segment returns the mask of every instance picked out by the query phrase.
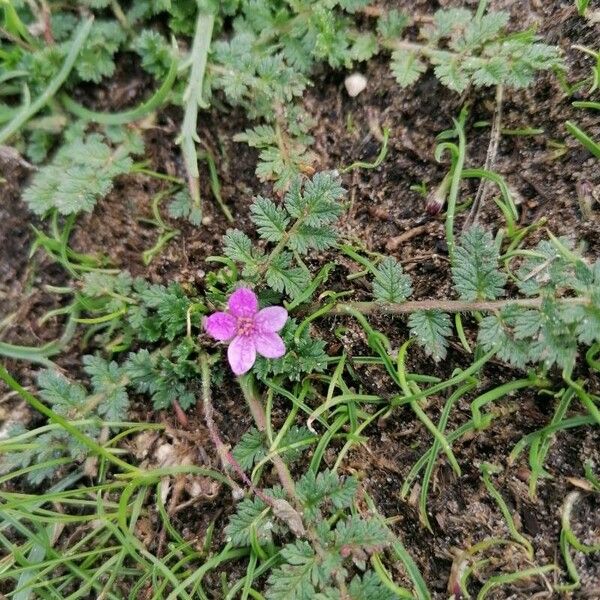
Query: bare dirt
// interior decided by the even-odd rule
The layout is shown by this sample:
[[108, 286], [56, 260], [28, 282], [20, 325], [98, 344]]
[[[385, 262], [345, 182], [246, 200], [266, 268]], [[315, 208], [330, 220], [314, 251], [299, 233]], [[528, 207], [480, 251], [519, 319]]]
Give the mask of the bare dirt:
[[[508, 536], [504, 519], [482, 484], [479, 466], [484, 460], [505, 468], [493, 481], [507, 502], [517, 523], [535, 547], [534, 566], [556, 561], [564, 569], [558, 548], [561, 507], [568, 492], [582, 492], [574, 516], [576, 533], [597, 543], [600, 526], [599, 499], [578, 488], [585, 462], [600, 464], [600, 430], [586, 427], [559, 433], [549, 453], [546, 467], [552, 478], [540, 480], [538, 498], [531, 501], [526, 490], [529, 472], [526, 451], [514, 465], [507, 465], [507, 456], [519, 438], [549, 423], [553, 412], [552, 399], [527, 392], [501, 401], [506, 409], [487, 430], [460, 442], [453, 448], [464, 472], [457, 479], [443, 460], [438, 463], [429, 500], [431, 532], [420, 525], [414, 498], [400, 499], [400, 488], [412, 464], [431, 445], [431, 437], [407, 407], [367, 430], [368, 444], [351, 452], [343, 468], [360, 476], [385, 516], [400, 516], [394, 527], [418, 565], [436, 598], [444, 598], [457, 554], [485, 538]], [[473, 128], [473, 123], [493, 119], [494, 90], [470, 91], [462, 97], [441, 86], [430, 71], [413, 89], [401, 90], [389, 74], [388, 56], [380, 56], [359, 70], [369, 79], [367, 89], [355, 99], [348, 98], [343, 86], [344, 74], [323, 70], [303, 102], [318, 124], [314, 131], [317, 169], [336, 169], [358, 160], [373, 161], [380, 149], [379, 131], [390, 127], [390, 149], [381, 167], [343, 175], [353, 204], [342, 224], [344, 235], [372, 251], [390, 254], [399, 259], [414, 279], [415, 298], [441, 298], [449, 294], [448, 262], [441, 218], [427, 216], [424, 197], [410, 187], [423, 182], [432, 190], [444, 177], [449, 164], [434, 161], [435, 135], [449, 127], [465, 102], [470, 105], [467, 166], [483, 166], [489, 141], [489, 127]], [[526, 91], [507, 91], [503, 103], [503, 126], [508, 129], [539, 128], [544, 132], [533, 136], [502, 136], [495, 164], [518, 199], [522, 226], [546, 219], [549, 231], [585, 242], [589, 255], [600, 258], [600, 205], [588, 217], [582, 212], [576, 187], [583, 185], [598, 193], [600, 182], [598, 162], [565, 131], [564, 122], [572, 119], [593, 136], [600, 137], [600, 128], [593, 112], [574, 109], [553, 74], [547, 74]], [[175, 280], [201, 288], [208, 268], [205, 257], [219, 253], [222, 237], [229, 225], [211, 197], [205, 168], [202, 174], [206, 226], [198, 228], [179, 222], [173, 224], [182, 232], [145, 268], [140, 254], [155, 243], [157, 232], [140, 220], [150, 214], [150, 200], [165, 184], [139, 175], [123, 177], [91, 215], [80, 218], [71, 244], [81, 252], [107, 254], [116, 266], [163, 284]], [[57, 337], [61, 328], [58, 319], [40, 327], [38, 318], [58, 303], [56, 297], [44, 291], [44, 284], [64, 285], [66, 276], [39, 251], [30, 262], [31, 218], [18, 196], [29, 172], [9, 159], [0, 164], [0, 169], [7, 182], [0, 193], [0, 320], [10, 316], [0, 331], [1, 340], [36, 345]], [[241, 111], [216, 112], [202, 113], [198, 133], [216, 155], [223, 198], [235, 216], [235, 226], [252, 233], [247, 210], [255, 194], [273, 195], [269, 187], [255, 178], [256, 152], [231, 138], [248, 125]], [[519, 27], [534, 25], [547, 43], [559, 44], [566, 56], [571, 82], [589, 75], [592, 61], [572, 45], [597, 45], [599, 30], [577, 16], [572, 1], [501, 1], [490, 4], [510, 11]], [[177, 110], [168, 109], [143, 134], [152, 168], [181, 177], [184, 171], [175, 141], [181, 116]], [[227, 441], [234, 444], [251, 423], [232, 386], [225, 385], [215, 399], [218, 423]], [[198, 535], [216, 515], [222, 523], [232, 507], [223, 494], [202, 506], [201, 516], [190, 509], [177, 517], [184, 530]], [[447, 360], [437, 366], [415, 349], [409, 358], [410, 371], [446, 376], [469, 360], [460, 346], [453, 346]], [[600, 598], [600, 562], [595, 555], [575, 554], [582, 583], [578, 598]], [[537, 578], [492, 592], [488, 598], [552, 598], [544, 579]], [[366, 339], [359, 331], [340, 319], [316, 324], [314, 333], [339, 344], [329, 333], [342, 321], [348, 328], [343, 340], [348, 354], [364, 352]], [[510, 546], [496, 551], [493, 565], [515, 570], [533, 566]], [[358, 371], [366, 391], [382, 392], [390, 384], [380, 369], [363, 367]], [[375, 319], [371, 322], [399, 346], [407, 337], [402, 320]], [[466, 2], [390, 1], [386, 5], [421, 13]], [[523, 375], [496, 363], [485, 371], [489, 388]], [[216, 465], [199, 412], [190, 416], [193, 443], [203, 447]], [[78, 376], [80, 348], [78, 340], [58, 362], [68, 373]], [[493, 202], [488, 201], [481, 219], [494, 231], [503, 224]], [[469, 418], [468, 395], [455, 409], [448, 429], [453, 429]], [[34, 367], [8, 361], [7, 366], [26, 384], [32, 384]], [[141, 94], [146, 82], [135, 78], [122, 95], [124, 105]], [[343, 285], [352, 263], [342, 260], [328, 285]], [[139, 419], [169, 420], [178, 428], [170, 414], [157, 414], [139, 404]], [[436, 422], [445, 398], [431, 398], [428, 413]], [[475, 194], [477, 182], [463, 183], [462, 201]], [[394, 577], [408, 585], [401, 568], [395, 568]], [[331, 256], [314, 256], [312, 264], [324, 263]], [[591, 377], [591, 384], [599, 394], [600, 381]], [[360, 283], [355, 282], [358, 299], [361, 294]]]

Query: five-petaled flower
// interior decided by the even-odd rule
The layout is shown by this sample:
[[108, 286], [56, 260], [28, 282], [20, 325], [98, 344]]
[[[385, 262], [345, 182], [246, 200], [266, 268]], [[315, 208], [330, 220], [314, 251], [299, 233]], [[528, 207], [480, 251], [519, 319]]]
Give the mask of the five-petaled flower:
[[255, 362], [257, 352], [267, 358], [280, 358], [286, 353], [285, 344], [277, 332], [281, 330], [287, 321], [288, 313], [282, 306], [272, 306], [259, 310], [257, 296], [253, 291], [247, 288], [240, 288], [231, 295], [228, 301], [228, 312], [216, 312], [204, 320], [204, 328], [210, 336], [217, 340], [230, 342], [228, 350], [228, 359], [233, 372], [237, 375], [241, 375], [249, 371]]

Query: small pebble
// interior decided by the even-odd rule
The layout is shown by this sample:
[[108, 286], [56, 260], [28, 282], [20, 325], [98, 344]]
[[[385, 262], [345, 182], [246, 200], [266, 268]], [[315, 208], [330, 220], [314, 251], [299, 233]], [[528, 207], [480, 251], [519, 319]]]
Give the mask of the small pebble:
[[356, 97], [366, 88], [367, 84], [367, 79], [362, 74], [358, 73], [354, 73], [346, 78], [344, 83], [348, 94], [351, 97]]

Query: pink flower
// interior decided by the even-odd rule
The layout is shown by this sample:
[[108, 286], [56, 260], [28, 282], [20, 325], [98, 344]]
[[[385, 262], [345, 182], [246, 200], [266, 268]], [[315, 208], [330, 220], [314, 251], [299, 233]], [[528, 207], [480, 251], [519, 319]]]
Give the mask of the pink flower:
[[281, 306], [271, 306], [258, 311], [258, 300], [256, 294], [248, 288], [240, 288], [231, 295], [228, 301], [228, 312], [216, 312], [204, 320], [204, 327], [207, 333], [216, 340], [230, 342], [228, 350], [228, 359], [233, 372], [237, 375], [241, 375], [249, 371], [255, 362], [257, 352], [267, 358], [281, 358], [286, 352], [284, 343], [280, 336], [276, 333], [282, 329], [288, 319], [288, 312]]

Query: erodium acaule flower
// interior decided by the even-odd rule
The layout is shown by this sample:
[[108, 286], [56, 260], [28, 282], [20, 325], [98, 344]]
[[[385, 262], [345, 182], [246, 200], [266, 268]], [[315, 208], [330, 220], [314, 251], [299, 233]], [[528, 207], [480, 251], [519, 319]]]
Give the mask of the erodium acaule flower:
[[228, 350], [228, 360], [233, 371], [237, 375], [241, 375], [249, 371], [255, 362], [257, 353], [267, 358], [280, 358], [286, 353], [285, 344], [277, 332], [281, 330], [287, 321], [288, 313], [282, 306], [272, 306], [259, 310], [257, 296], [253, 291], [247, 288], [240, 288], [231, 295], [228, 301], [228, 310], [224, 312], [216, 312], [204, 320], [204, 327], [207, 333], [216, 340], [230, 342]]

